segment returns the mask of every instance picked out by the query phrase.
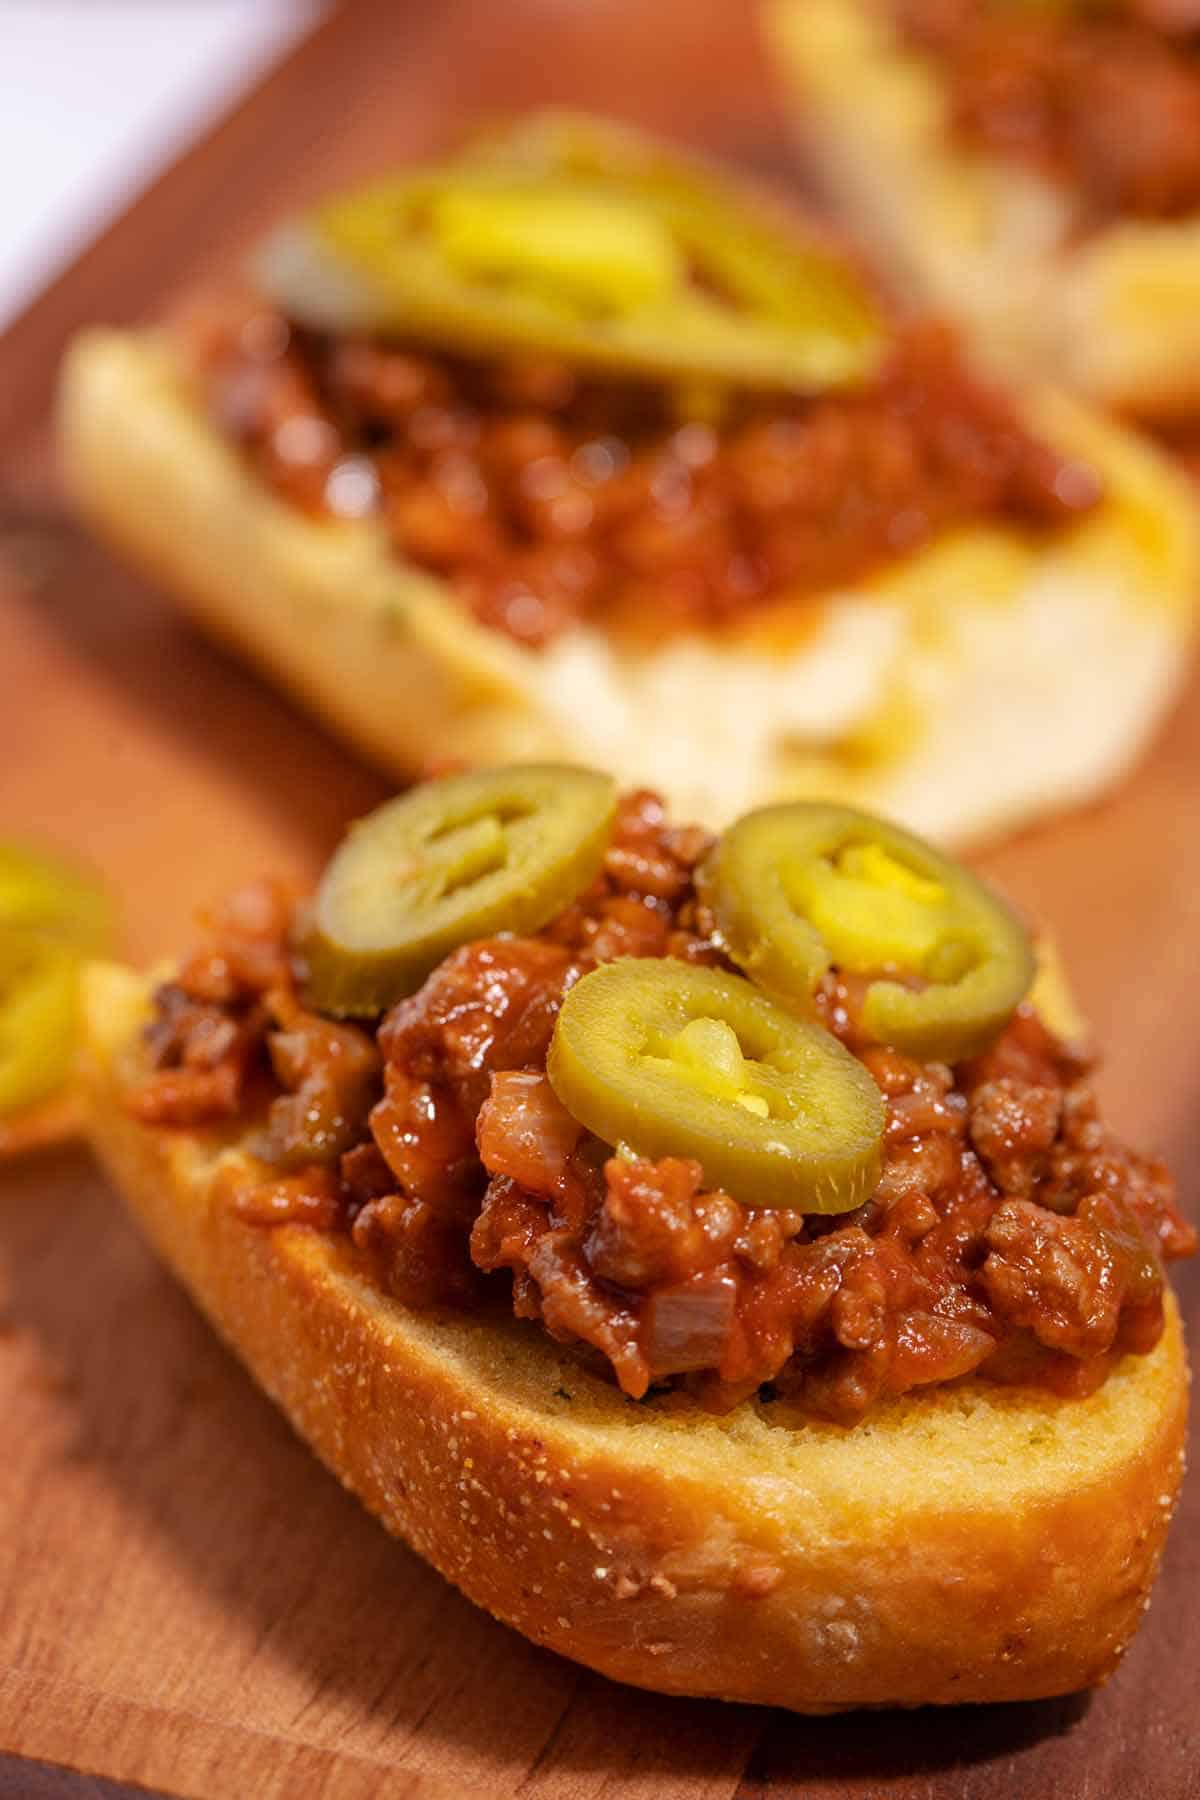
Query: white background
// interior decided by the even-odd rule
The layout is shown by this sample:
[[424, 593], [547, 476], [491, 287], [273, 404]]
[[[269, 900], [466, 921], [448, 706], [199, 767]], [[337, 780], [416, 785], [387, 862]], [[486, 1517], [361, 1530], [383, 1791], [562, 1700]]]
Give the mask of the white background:
[[314, 21], [318, 0], [0, 0], [0, 329], [117, 212], [206, 125], [222, 113]]

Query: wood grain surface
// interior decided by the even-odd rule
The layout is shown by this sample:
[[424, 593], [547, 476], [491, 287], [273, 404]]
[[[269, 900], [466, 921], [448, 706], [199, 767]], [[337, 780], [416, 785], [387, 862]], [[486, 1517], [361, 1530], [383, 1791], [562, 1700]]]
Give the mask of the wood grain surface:
[[[0, 1194], [0, 1753], [0, 1797], [111, 1800], [121, 1782], [203, 1800], [480, 1794], [547, 1800], [822, 1800], [836, 1796], [979, 1800], [1065, 1796], [1181, 1800], [1199, 1792], [1200, 1484], [1190, 1483], [1149, 1620], [1117, 1679], [1100, 1695], [1032, 1705], [816, 1721], [627, 1692], [536, 1649], [476, 1611], [378, 1529], [309, 1457], [141, 1246], [83, 1152], [65, 1148], [10, 1164]], [[102, 238], [0, 342], [0, 830], [40, 837], [89, 856], [124, 897], [126, 949], [154, 957], [185, 941], [195, 906], [269, 867], [312, 872], [349, 818], [384, 794], [385, 786], [89, 544], [62, 511], [48, 428], [56, 356], [81, 323], [143, 318], [233, 259], [282, 204], [438, 142], [478, 113], [550, 100], [592, 105], [644, 120], [782, 177], [790, 159], [743, 0], [427, 0], [427, 4], [345, 7]], [[1200, 1175], [1200, 707], [1194, 690], [1137, 778], [1107, 805], [1003, 847], [985, 865], [1059, 932], [1083, 1001], [1112, 1049], [1102, 1089], [1121, 1127], [1167, 1152], [1193, 1195]], [[1180, 1284], [1195, 1320], [1200, 1282], [1187, 1270]]]

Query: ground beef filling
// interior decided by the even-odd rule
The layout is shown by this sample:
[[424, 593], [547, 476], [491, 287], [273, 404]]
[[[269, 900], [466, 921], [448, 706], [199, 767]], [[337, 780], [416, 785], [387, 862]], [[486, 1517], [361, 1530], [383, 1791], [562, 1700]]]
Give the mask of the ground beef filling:
[[1163, 1329], [1163, 1262], [1195, 1248], [1165, 1168], [1112, 1140], [1099, 1118], [1084, 1059], [1023, 1008], [988, 1054], [955, 1068], [918, 1062], [866, 1040], [858, 1023], [862, 982], [830, 976], [819, 998], [824, 1021], [872, 1072], [888, 1102], [883, 1181], [854, 1213], [825, 1217], [756, 1209], [706, 1185], [698, 1162], [625, 1160], [580, 1128], [558, 1102], [544, 1073], [547, 1048], [563, 992], [595, 963], [625, 954], [723, 962], [691, 880], [706, 834], [668, 827], [653, 795], [627, 797], [603, 873], [591, 890], [535, 938], [497, 938], [461, 947], [372, 1030], [316, 1018], [299, 1002], [287, 938], [293, 902], [269, 886], [239, 894], [212, 922], [213, 943], [160, 990], [146, 1045], [152, 1068], [127, 1103], [143, 1121], [181, 1125], [254, 1120], [264, 1169], [233, 1187], [229, 1203], [255, 1224], [297, 1223], [347, 1235], [373, 1276], [407, 1304], [484, 1307], [510, 1291], [513, 1309], [614, 1377], [631, 1397], [681, 1387], [717, 1411], [757, 1392], [792, 1398], [813, 1414], [851, 1424], [880, 1399], [974, 1373], [1077, 1395], [1094, 1389], [1120, 1352], [1150, 1350]]
[[1182, 0], [1175, 31], [1155, 28], [1171, 25], [1169, 0], [1148, 0], [1114, 9], [1109, 17], [1040, 18], [982, 0], [893, 0], [905, 35], [940, 59], [950, 88], [955, 125], [965, 139], [992, 151], [1020, 158], [1068, 185], [1083, 203], [1086, 224], [1099, 224], [1118, 216], [1170, 219], [1200, 210], [1200, 8]]
[[583, 620], [644, 637], [685, 626], [720, 627], [866, 575], [957, 523], [996, 517], [1035, 527], [1059, 526], [1096, 503], [1100, 488], [1093, 474], [1032, 438], [1003, 399], [971, 378], [947, 332], [926, 326], [903, 335], [876, 383], [863, 393], [810, 400], [766, 398], [731, 401], [719, 421], [700, 423], [692, 403], [645, 384], [583, 377], [549, 358], [475, 364], [431, 350], [303, 333], [261, 306], [233, 304], [195, 315], [184, 333], [218, 425], [281, 496], [315, 514], [379, 517], [404, 558], [444, 579], [476, 620], [524, 644], [541, 647]]

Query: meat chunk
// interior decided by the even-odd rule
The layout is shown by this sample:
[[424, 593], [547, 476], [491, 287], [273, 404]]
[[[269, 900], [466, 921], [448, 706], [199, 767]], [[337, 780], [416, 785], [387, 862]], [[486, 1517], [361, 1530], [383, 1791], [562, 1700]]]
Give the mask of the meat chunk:
[[464, 1252], [462, 1226], [422, 1199], [398, 1193], [369, 1201], [357, 1215], [351, 1228], [352, 1241], [382, 1270], [386, 1287], [406, 1304], [418, 1309], [445, 1303], [469, 1307], [478, 1300], [478, 1279]]
[[543, 1065], [561, 999], [573, 971], [571, 957], [563, 947], [537, 939], [480, 940], [450, 954], [416, 994], [393, 1007], [379, 1030], [379, 1044], [386, 1059], [423, 1079], [447, 1085], [472, 1121], [489, 1095], [492, 1072]]
[[999, 1207], [987, 1231], [988, 1255], [981, 1274], [992, 1305], [1009, 1323], [1025, 1328], [1044, 1346], [1082, 1358], [1108, 1351], [1116, 1337], [1123, 1296], [1118, 1260], [1100, 1232], [1087, 1221], [1054, 1215], [1026, 1200], [1011, 1200]]
[[365, 1136], [368, 1116], [380, 1089], [381, 1057], [372, 1036], [357, 1026], [333, 1022], [302, 1008], [287, 991], [273, 995], [269, 1004], [277, 1028], [267, 1036], [272, 1067], [285, 1092], [272, 1103], [268, 1115], [265, 1155], [282, 1168], [318, 1163], [331, 1165]]
[[971, 1097], [969, 1130], [972, 1145], [996, 1186], [1009, 1195], [1030, 1197], [1047, 1170], [1049, 1153], [1057, 1140], [1064, 1101], [1061, 1088], [1024, 1083], [1009, 1077], [983, 1083]]
[[655, 1162], [617, 1158], [605, 1163], [605, 1196], [586, 1246], [590, 1265], [601, 1279], [626, 1288], [639, 1289], [681, 1282], [728, 1259], [745, 1215], [724, 1193], [703, 1193], [703, 1170], [695, 1161], [667, 1158]]
[[386, 1068], [384, 1097], [371, 1109], [370, 1124], [374, 1144], [401, 1192], [418, 1197], [444, 1217], [469, 1220], [484, 1184], [471, 1122], [447, 1086], [413, 1077], [401, 1066], [389, 1061]]

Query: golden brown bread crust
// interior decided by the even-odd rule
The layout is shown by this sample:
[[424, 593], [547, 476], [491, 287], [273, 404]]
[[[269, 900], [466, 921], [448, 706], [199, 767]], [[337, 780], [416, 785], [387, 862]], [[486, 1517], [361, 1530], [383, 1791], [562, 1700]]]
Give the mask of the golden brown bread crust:
[[1034, 1698], [1104, 1681], [1134, 1632], [1154, 1575], [1182, 1470], [1187, 1377], [1178, 1313], [1171, 1303], [1165, 1336], [1152, 1356], [1126, 1358], [1097, 1395], [1073, 1403], [972, 1382], [901, 1402], [849, 1432], [750, 1404], [719, 1420], [679, 1404], [632, 1405], [529, 1325], [453, 1315], [415, 1316], [365, 1282], [342, 1243], [298, 1225], [267, 1231], [242, 1223], [222, 1198], [222, 1153], [214, 1137], [141, 1127], [120, 1109], [121, 1066], [145, 1008], [145, 986], [129, 972], [99, 965], [88, 973], [87, 1004], [93, 1143], [142, 1228], [231, 1346], [328, 1466], [376, 1515], [479, 1604], [537, 1641], [623, 1681], [650, 1688], [824, 1711], [856, 1706]]
[[68, 481], [84, 514], [214, 632], [249, 656], [340, 733], [404, 779], [436, 757], [486, 762], [567, 757], [610, 769], [626, 786], [650, 779], [676, 814], [719, 827], [753, 805], [799, 794], [828, 796], [887, 813], [940, 842], [980, 841], [1102, 792], [1132, 765], [1178, 688], [1200, 596], [1200, 519], [1189, 483], [1144, 444], [1049, 393], [1022, 402], [1034, 430], [1102, 471], [1110, 498], [1077, 528], [1046, 543], [987, 526], [954, 534], [864, 585], [808, 610], [801, 642], [767, 649], [753, 626], [714, 643], [687, 635], [643, 656], [621, 652], [599, 631], [579, 628], [546, 653], [527, 650], [470, 620], [439, 583], [393, 554], [379, 525], [320, 523], [275, 497], [209, 424], [165, 343], [146, 333], [91, 332], [74, 345], [64, 370], [59, 434]]
[[1153, 421], [1200, 415], [1200, 217], [1164, 222], [1126, 219], [1093, 233], [1078, 232], [1077, 210], [1055, 185], [1011, 158], [963, 145], [954, 134], [935, 58], [902, 42], [891, 23], [887, 0], [761, 0], [764, 33], [788, 90], [796, 97], [796, 129], [808, 160], [832, 199], [913, 299], [957, 317], [976, 332], [977, 346], [1007, 370], [1071, 385], [1097, 401]]

